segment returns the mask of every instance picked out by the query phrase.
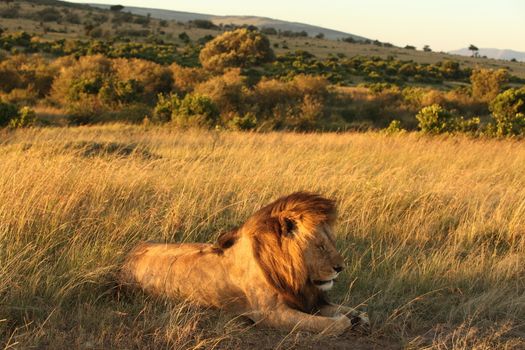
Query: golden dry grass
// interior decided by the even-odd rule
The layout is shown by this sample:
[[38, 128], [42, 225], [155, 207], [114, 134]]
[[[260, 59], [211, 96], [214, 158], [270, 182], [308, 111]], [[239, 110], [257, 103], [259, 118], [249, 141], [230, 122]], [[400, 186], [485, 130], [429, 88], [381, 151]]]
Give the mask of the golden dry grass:
[[[383, 348], [386, 344], [396, 348], [472, 349], [515, 348], [525, 347], [525, 172], [525, 142], [509, 140], [476, 140], [465, 137], [431, 138], [415, 134], [389, 136], [377, 133], [353, 134], [321, 134], [184, 132], [166, 129], [119, 125], [1, 131], [0, 139], [0, 343], [6, 348], [272, 348], [276, 347]], [[255, 329], [238, 318], [217, 311], [197, 309], [181, 301], [169, 302], [152, 299], [141, 294], [118, 294], [112, 277], [124, 254], [140, 240], [193, 241], [213, 241], [221, 231], [241, 223], [253, 211], [273, 199], [296, 190], [318, 191], [338, 200], [340, 217], [337, 227], [338, 244], [349, 266], [331, 296], [350, 306], [366, 304], [375, 330], [370, 337], [320, 340], [315, 337]]]

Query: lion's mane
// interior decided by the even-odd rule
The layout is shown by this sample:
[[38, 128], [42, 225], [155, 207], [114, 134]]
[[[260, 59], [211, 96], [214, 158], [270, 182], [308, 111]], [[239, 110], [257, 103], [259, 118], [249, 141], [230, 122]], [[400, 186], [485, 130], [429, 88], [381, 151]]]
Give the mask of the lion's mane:
[[[323, 293], [309, 281], [304, 256], [304, 250], [314, 237], [319, 226], [325, 224], [330, 226], [334, 223], [336, 216], [336, 206], [334, 201], [323, 197], [319, 195], [306, 192], [297, 192], [279, 199], [262, 208], [253, 214], [242, 227], [252, 240], [252, 247], [255, 259], [262, 270], [268, 283], [281, 295], [288, 305], [305, 312], [313, 312], [319, 304], [324, 304]], [[225, 233], [219, 236], [217, 244], [220, 249], [228, 249], [234, 244], [238, 237], [239, 230], [237, 229]], [[292, 243], [284, 246], [282, 237], [293, 234], [298, 228], [301, 232]]]

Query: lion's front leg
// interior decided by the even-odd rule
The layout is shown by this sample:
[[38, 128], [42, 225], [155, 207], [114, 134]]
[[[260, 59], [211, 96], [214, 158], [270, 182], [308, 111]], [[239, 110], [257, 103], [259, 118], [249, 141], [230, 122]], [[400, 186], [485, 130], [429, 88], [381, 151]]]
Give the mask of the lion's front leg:
[[260, 324], [272, 327], [284, 329], [288, 331], [298, 330], [302, 330], [329, 335], [337, 335], [352, 327], [351, 320], [343, 315], [329, 317], [307, 314], [284, 306], [270, 312], [271, 313], [258, 314], [254, 320]]
[[346, 306], [333, 304], [329, 304], [321, 307], [319, 314], [323, 316], [330, 317], [336, 317], [339, 315], [343, 315], [350, 319], [352, 324], [352, 329], [368, 332], [370, 328], [370, 322], [368, 316], [365, 312], [361, 312], [355, 309]]

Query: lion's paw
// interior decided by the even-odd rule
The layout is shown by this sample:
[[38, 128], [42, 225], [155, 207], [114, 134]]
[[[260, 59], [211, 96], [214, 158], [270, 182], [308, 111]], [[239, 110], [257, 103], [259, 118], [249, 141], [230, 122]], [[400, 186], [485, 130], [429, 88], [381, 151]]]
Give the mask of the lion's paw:
[[364, 333], [369, 333], [370, 331], [370, 322], [367, 313], [363, 312], [356, 312], [349, 315], [347, 316], [350, 320], [351, 324], [351, 328], [352, 330]]
[[323, 332], [324, 334], [331, 335], [339, 335], [343, 333], [352, 327], [352, 323], [350, 319], [343, 315], [337, 315], [333, 317], [332, 318], [335, 322], [327, 329]]

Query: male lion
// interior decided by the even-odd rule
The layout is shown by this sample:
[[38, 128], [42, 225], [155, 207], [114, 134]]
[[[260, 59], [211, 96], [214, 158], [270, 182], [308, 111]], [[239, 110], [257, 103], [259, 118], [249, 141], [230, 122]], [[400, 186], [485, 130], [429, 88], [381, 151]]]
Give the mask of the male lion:
[[123, 283], [138, 285], [147, 292], [170, 297], [183, 297], [197, 304], [225, 308], [248, 317], [258, 324], [289, 330], [295, 329], [330, 334], [339, 334], [348, 329], [357, 327], [368, 329], [369, 323], [366, 314], [344, 306], [331, 304], [326, 299], [325, 292], [332, 288], [335, 279], [343, 269], [343, 258], [336, 250], [331, 227], [336, 217], [335, 202], [316, 194], [298, 192], [281, 198], [257, 211], [239, 228], [221, 235], [216, 245], [195, 243], [183, 244], [142, 243], [129, 254], [122, 268], [121, 277]]

